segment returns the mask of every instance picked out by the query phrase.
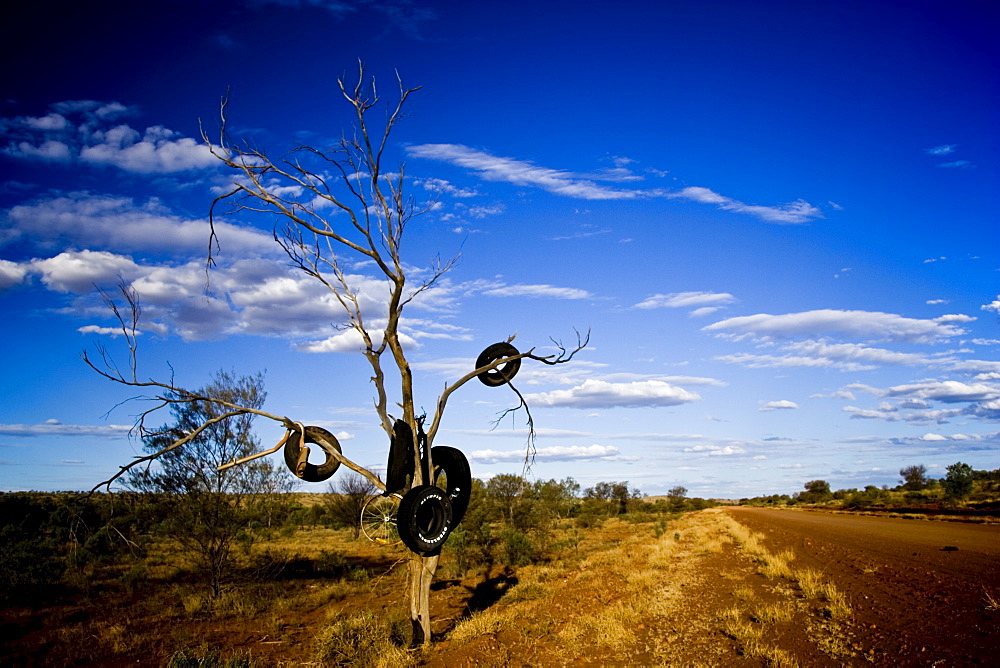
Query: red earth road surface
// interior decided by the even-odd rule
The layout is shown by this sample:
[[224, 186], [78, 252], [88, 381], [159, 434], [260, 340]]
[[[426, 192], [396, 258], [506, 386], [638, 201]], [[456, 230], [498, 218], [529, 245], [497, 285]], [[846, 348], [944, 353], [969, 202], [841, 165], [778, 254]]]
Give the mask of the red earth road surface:
[[795, 554], [794, 567], [819, 569], [848, 598], [853, 611], [852, 624], [855, 639], [868, 649], [868, 659], [881, 665], [1000, 666], [1000, 533], [1000, 525], [867, 516], [839, 513], [749, 508], [733, 508], [728, 511], [738, 522], [765, 536], [767, 546], [773, 550], [792, 549]]

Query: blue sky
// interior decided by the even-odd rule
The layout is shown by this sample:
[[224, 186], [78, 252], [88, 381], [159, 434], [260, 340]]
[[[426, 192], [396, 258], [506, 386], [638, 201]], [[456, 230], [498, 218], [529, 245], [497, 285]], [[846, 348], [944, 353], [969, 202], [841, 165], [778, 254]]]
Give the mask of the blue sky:
[[[362, 59], [389, 100], [397, 72], [407, 86], [419, 86], [389, 148], [388, 165], [405, 161], [412, 197], [434, 207], [411, 226], [404, 254], [415, 269], [461, 253], [460, 264], [406, 313], [420, 406], [431, 409], [446, 382], [465, 375], [482, 349], [517, 332], [516, 346], [551, 350], [550, 337], [572, 343], [575, 329], [592, 329], [591, 344], [572, 364], [555, 368], [525, 365], [518, 377], [539, 429], [534, 477], [573, 477], [585, 486], [624, 479], [651, 495], [682, 484], [697, 496], [737, 497], [799, 491], [808, 480], [827, 479], [835, 489], [898, 482], [898, 468], [923, 462], [933, 477], [958, 460], [982, 469], [1000, 468], [1000, 249], [997, 214], [1000, 89], [997, 9], [989, 2], [510, 2], [500, 5], [392, 0], [181, 1], [165, 3], [64, 4], [3, 10], [17, 36], [2, 45], [5, 71], [0, 119], [0, 303], [6, 322], [0, 414], [0, 489], [90, 489], [142, 449], [126, 435], [143, 403], [125, 402], [136, 393], [96, 376], [78, 357], [103, 345], [124, 362], [127, 351], [95, 289], [129, 281], [143, 301], [138, 372], [199, 388], [219, 369], [266, 374], [268, 411], [331, 429], [359, 464], [383, 467], [388, 445], [374, 414], [367, 364], [335, 327], [343, 320], [321, 288], [289, 269], [270, 235], [273, 221], [227, 218], [208, 294], [204, 274], [210, 201], [233, 180], [200, 142], [199, 122], [216, 131], [219, 99], [229, 90], [231, 131], [277, 156], [298, 143], [330, 146], [352, 122], [335, 83]], [[464, 449], [477, 476], [520, 471], [526, 439], [520, 419], [490, 428], [513, 395], [475, 383], [453, 396], [438, 442]], [[281, 428], [257, 421], [264, 444], [277, 441]]]

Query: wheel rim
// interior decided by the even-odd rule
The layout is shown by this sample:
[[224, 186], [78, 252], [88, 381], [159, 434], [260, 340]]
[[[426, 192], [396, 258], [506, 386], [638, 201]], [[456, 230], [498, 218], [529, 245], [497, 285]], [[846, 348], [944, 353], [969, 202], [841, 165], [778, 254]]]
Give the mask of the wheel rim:
[[369, 499], [363, 507], [361, 515], [361, 529], [366, 538], [375, 543], [386, 545], [394, 545], [401, 542], [397, 528], [396, 520], [400, 497], [397, 493], [389, 496], [376, 496]]

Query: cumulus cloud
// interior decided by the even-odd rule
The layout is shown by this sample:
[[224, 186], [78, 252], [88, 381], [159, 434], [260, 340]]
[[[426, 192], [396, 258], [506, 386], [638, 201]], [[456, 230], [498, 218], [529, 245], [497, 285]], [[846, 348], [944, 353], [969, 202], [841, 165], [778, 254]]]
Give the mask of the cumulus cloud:
[[71, 101], [54, 104], [48, 114], [40, 116], [22, 116], [0, 120], [0, 136], [8, 142], [3, 151], [12, 157], [58, 162], [77, 162], [111, 165], [128, 172], [147, 174], [173, 173], [215, 167], [219, 162], [204, 143], [158, 125], [149, 127], [142, 133], [125, 124], [114, 124], [115, 119], [131, 111], [119, 102], [103, 103], [95, 101]]
[[928, 343], [963, 334], [964, 330], [946, 322], [909, 318], [890, 313], [850, 310], [819, 309], [810, 311], [780, 315], [762, 314], [734, 317], [706, 326], [703, 330], [734, 338], [750, 337], [757, 338], [808, 336], [817, 336], [825, 334], [837, 334], [846, 336], [916, 343]]
[[766, 412], [775, 410], [790, 409], [797, 409], [799, 405], [794, 402], [789, 400], [777, 400], [764, 403], [758, 410], [762, 412]]
[[984, 383], [967, 384], [961, 381], [948, 381], [920, 383], [907, 385], [901, 385], [888, 388], [885, 392], [885, 396], [894, 397], [902, 396], [948, 403], [962, 402], [985, 401], [1000, 398], [1000, 388]]
[[125, 125], [118, 125], [106, 131], [93, 133], [92, 137], [99, 143], [81, 147], [79, 157], [83, 162], [113, 165], [125, 171], [144, 174], [179, 172], [216, 166], [219, 160], [211, 154], [209, 147], [199, 141], [183, 136], [162, 126], [148, 127], [143, 134]]
[[0, 259], [0, 290], [4, 290], [16, 285], [23, 283], [28, 271], [27, 266], [12, 261]]
[[[618, 447], [594, 444], [589, 446], [556, 446], [537, 448], [534, 457], [536, 461], [589, 461], [635, 459], [621, 457]], [[516, 462], [524, 460], [526, 452], [522, 449], [503, 451], [488, 449], [472, 451], [469, 456], [471, 460], [491, 464], [502, 462]]]
[[[205, 264], [200, 260], [174, 266], [138, 262], [131, 257], [103, 251], [67, 251], [50, 258], [33, 260], [10, 267], [0, 264], [0, 275], [38, 276], [45, 287], [58, 293], [81, 295], [63, 310], [94, 320], [96, 314], [110, 316], [106, 309], [96, 303], [94, 285], [110, 289], [122, 281], [137, 292], [143, 311], [143, 329], [165, 335], [176, 334], [187, 340], [217, 339], [232, 333], [282, 337], [294, 340], [328, 334], [332, 327], [346, 324], [346, 313], [336, 297], [318, 281], [281, 263], [264, 258], [252, 258], [214, 267], [206, 284]], [[367, 275], [349, 273], [342, 276], [354, 291], [366, 322], [375, 333], [385, 317], [387, 282]], [[465, 328], [436, 320], [403, 319], [400, 330], [411, 347], [421, 338], [468, 340], [469, 334]], [[453, 289], [445, 281], [417, 295], [410, 304], [412, 312], [440, 310], [451, 302]], [[312, 352], [358, 349], [343, 331], [327, 339], [301, 344], [303, 349]], [[86, 333], [103, 334], [108, 323], [90, 322]]]
[[[39, 249], [78, 247], [129, 252], [170, 251], [205, 255], [211, 233], [208, 221], [203, 219], [185, 219], [174, 214], [155, 198], [139, 203], [130, 198], [82, 192], [73, 192], [12, 207], [3, 215], [3, 229], [0, 244], [14, 242], [29, 243]], [[218, 220], [214, 225], [223, 255], [270, 254], [277, 249], [272, 237], [249, 228]]]
[[587, 200], [623, 200], [649, 198], [684, 199], [714, 205], [723, 210], [752, 215], [767, 222], [783, 224], [800, 224], [821, 216], [820, 210], [803, 200], [776, 206], [750, 205], [722, 195], [703, 187], [688, 187], [678, 191], [659, 189], [626, 189], [610, 187], [598, 182], [605, 181], [618, 183], [637, 180], [641, 178], [619, 165], [614, 169], [584, 174], [538, 166], [528, 161], [498, 156], [460, 144], [423, 144], [406, 147], [411, 157], [442, 161], [475, 171], [485, 180], [539, 188], [558, 195]]
[[[357, 352], [365, 349], [365, 344], [360, 332], [354, 329], [348, 329], [320, 341], [307, 342], [296, 346], [299, 351], [310, 353], [349, 352]], [[399, 339], [404, 349], [418, 348], [420, 344], [411, 336], [405, 333], [400, 333]], [[382, 341], [381, 331], [372, 331], [373, 346], [378, 347]]]
[[103, 251], [82, 250], [64, 252], [52, 258], [35, 260], [30, 263], [31, 271], [39, 273], [42, 281], [49, 289], [62, 293], [80, 293], [92, 291], [95, 284], [110, 284], [121, 278], [128, 279], [136, 277], [139, 273], [139, 267], [131, 258]]
[[[875, 419], [894, 422], [900, 420], [917, 423], [930, 422], [944, 423], [959, 417], [971, 417], [986, 421], [1000, 420], [1000, 387], [984, 382], [974, 383], [946, 380], [925, 382], [894, 386], [884, 389], [864, 387], [866, 391], [884, 399], [877, 408], [866, 409], [853, 406], [843, 407], [844, 411], [850, 413], [852, 418]], [[933, 402], [949, 405], [968, 404], [962, 407], [933, 408]]]
[[615, 383], [587, 378], [581, 385], [565, 390], [559, 390], [529, 395], [526, 398], [531, 405], [552, 407], [597, 408], [624, 407], [643, 407], [672, 406], [699, 400], [701, 396], [660, 380], [650, 380], [625, 383]]
[[1000, 295], [997, 295], [997, 298], [993, 302], [981, 306], [981, 310], [988, 311], [992, 311], [1000, 314]]

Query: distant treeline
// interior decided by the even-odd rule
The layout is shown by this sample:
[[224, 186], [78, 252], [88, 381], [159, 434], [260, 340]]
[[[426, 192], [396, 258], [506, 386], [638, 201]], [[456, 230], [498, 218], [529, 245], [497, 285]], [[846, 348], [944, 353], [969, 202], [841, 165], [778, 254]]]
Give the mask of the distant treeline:
[[818, 504], [849, 509], [907, 508], [922, 509], [957, 509], [995, 511], [1000, 512], [1000, 470], [974, 470], [969, 465], [959, 462], [947, 467], [947, 476], [937, 479], [926, 476], [926, 466], [913, 465], [900, 468], [901, 483], [895, 487], [868, 485], [861, 489], [853, 488], [832, 490], [826, 480], [815, 480], [804, 483], [804, 490], [795, 494], [777, 494], [740, 499], [740, 505], [765, 506], [793, 506], [801, 504]]

